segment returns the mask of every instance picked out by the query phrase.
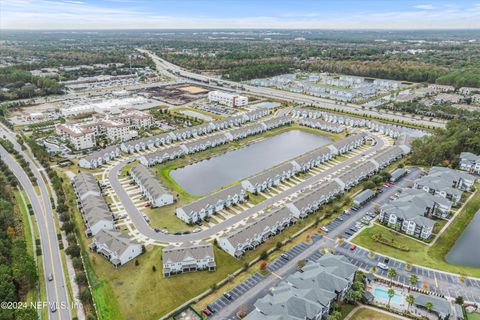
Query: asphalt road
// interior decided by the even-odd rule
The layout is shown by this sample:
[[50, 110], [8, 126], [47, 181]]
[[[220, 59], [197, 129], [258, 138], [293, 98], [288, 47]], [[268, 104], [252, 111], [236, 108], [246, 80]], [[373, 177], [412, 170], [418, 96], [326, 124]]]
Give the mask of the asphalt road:
[[[218, 311], [211, 319], [219, 320], [235, 318], [234, 316], [240, 307], [250, 310], [255, 301], [267, 294], [271, 288], [277, 285], [281, 280], [286, 278], [297, 270], [297, 262], [302, 259], [306, 259], [313, 255], [321, 249], [330, 247], [331, 248], [335, 247], [335, 239], [358, 222], [367, 212], [372, 210], [377, 203], [384, 203], [392, 195], [409, 182], [417, 177], [420, 173], [420, 169], [413, 169], [400, 182], [377, 197], [360, 209], [351, 215], [342, 215], [344, 221], [335, 220], [335, 227], [329, 227], [329, 232], [319, 240], [314, 243], [293, 259], [291, 259], [280, 268], [273, 273], [269, 274], [265, 279], [257, 284], [243, 295], [239, 297], [230, 303], [224, 308]], [[333, 221], [330, 225], [334, 225]]]
[[122, 186], [118, 178], [119, 173], [122, 167], [126, 164], [126, 160], [114, 166], [108, 173], [108, 179], [113, 190], [119, 199], [138, 231], [145, 236], [151, 239], [162, 242], [181, 242], [194, 241], [204, 239], [214, 235], [223, 230], [262, 210], [284, 198], [302, 190], [302, 189], [315, 183], [338, 170], [348, 166], [360, 159], [366, 159], [376, 151], [382, 148], [385, 144], [384, 140], [376, 136], [372, 136], [376, 139], [376, 144], [366, 151], [364, 156], [358, 155], [348, 159], [337, 165], [325, 170], [321, 173], [304, 180], [304, 181], [244, 211], [205, 230], [195, 233], [176, 235], [172, 234], [158, 233], [153, 230], [144, 219], [143, 215], [137, 208]]
[[432, 121], [419, 119], [414, 119], [409, 116], [405, 116], [399, 113], [395, 114], [373, 109], [362, 109], [361, 106], [351, 103], [342, 104], [336, 103], [331, 100], [326, 99], [303, 94], [263, 87], [258, 87], [235, 82], [202, 75], [191, 72], [167, 61], [159, 57], [155, 54], [145, 49], [136, 49], [140, 52], [149, 56], [154, 62], [158, 71], [163, 74], [169, 74], [178, 80], [178, 76], [184, 77], [192, 81], [208, 82], [213, 81], [228, 87], [222, 87], [219, 89], [230, 89], [234, 88], [236, 91], [254, 94], [264, 97], [312, 105], [332, 110], [340, 110], [346, 112], [350, 112], [362, 116], [366, 115], [378, 117], [394, 121], [399, 120], [418, 125], [431, 126], [441, 128], [445, 128], [445, 122], [441, 120], [436, 120]]
[[53, 313], [49, 310], [49, 319], [71, 319], [70, 306], [61, 255], [55, 222], [49, 196], [43, 178], [31, 159], [27, 157], [21, 149], [20, 146], [4, 128], [0, 127], [1, 134], [13, 143], [17, 151], [21, 152], [29, 164], [38, 182], [38, 186], [41, 194], [37, 194], [33, 185], [24, 170], [6, 150], [0, 146], [0, 155], [3, 160], [18, 179], [30, 202], [36, 218], [41, 245], [44, 276], [47, 277], [49, 273], [53, 273], [53, 281], [49, 281], [45, 279], [47, 298], [46, 303], [57, 306], [57, 311]]

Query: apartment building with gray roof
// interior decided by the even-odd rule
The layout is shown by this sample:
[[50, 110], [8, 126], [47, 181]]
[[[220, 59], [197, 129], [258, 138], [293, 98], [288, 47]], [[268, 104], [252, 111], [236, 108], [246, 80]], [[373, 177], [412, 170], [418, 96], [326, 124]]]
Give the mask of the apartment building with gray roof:
[[209, 195], [205, 197], [195, 201], [176, 209], [176, 216], [187, 223], [195, 223], [210, 216], [211, 215], [226, 208], [242, 203], [247, 200], [247, 194], [241, 185], [236, 184]]
[[175, 199], [172, 193], [164, 186], [160, 182], [155, 176], [151, 170], [142, 164], [140, 163], [132, 167], [129, 173], [133, 180], [139, 187], [143, 194], [148, 200], [149, 203], [154, 207], [159, 207], [171, 204], [175, 202]]
[[77, 195], [78, 200], [77, 203], [86, 227], [86, 231], [87, 236], [96, 235], [100, 230], [105, 229], [110, 230], [114, 229], [114, 224], [113, 215], [108, 205], [104, 199], [99, 185], [93, 175], [89, 173], [81, 173], [73, 178], [72, 183], [74, 189]]
[[213, 246], [212, 244], [204, 241], [197, 243], [186, 242], [178, 246], [171, 245], [163, 249], [162, 252], [163, 276], [167, 277], [175, 274], [200, 270], [214, 271], [216, 268]]
[[350, 264], [345, 257], [326, 254], [319, 259], [318, 262], [309, 262], [302, 270], [302, 272], [298, 271], [283, 281], [268, 294], [254, 302], [255, 309], [244, 318], [247, 320], [258, 320], [281, 319], [289, 320], [308, 319], [321, 319], [326, 317], [330, 310], [333, 301], [343, 300], [346, 292], [351, 286], [353, 282], [353, 278], [357, 269], [354, 265]]
[[103, 256], [113, 264], [116, 268], [139, 256], [142, 252], [142, 245], [136, 241], [129, 238], [128, 234], [110, 230], [101, 230], [94, 236], [92, 244], [90, 246], [91, 249]]

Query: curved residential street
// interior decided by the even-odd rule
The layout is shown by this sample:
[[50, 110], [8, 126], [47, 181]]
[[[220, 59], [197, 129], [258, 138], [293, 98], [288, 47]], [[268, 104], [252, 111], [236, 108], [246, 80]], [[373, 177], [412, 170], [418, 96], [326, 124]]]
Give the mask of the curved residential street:
[[205, 239], [214, 236], [218, 233], [238, 223], [256, 213], [268, 207], [282, 199], [302, 190], [304, 188], [316, 183], [334, 173], [358, 161], [364, 161], [375, 152], [384, 147], [385, 141], [377, 136], [373, 136], [377, 143], [366, 151], [364, 156], [360, 155], [356, 155], [334, 166], [323, 171], [319, 174], [311, 177], [280, 193], [244, 211], [205, 230], [195, 233], [177, 235], [173, 234], [157, 233], [145, 220], [143, 215], [135, 205], [122, 186], [118, 176], [122, 167], [127, 163], [126, 159], [112, 167], [108, 173], [108, 181], [128, 214], [137, 230], [143, 235], [148, 238], [156, 241], [163, 242], [178, 243]]

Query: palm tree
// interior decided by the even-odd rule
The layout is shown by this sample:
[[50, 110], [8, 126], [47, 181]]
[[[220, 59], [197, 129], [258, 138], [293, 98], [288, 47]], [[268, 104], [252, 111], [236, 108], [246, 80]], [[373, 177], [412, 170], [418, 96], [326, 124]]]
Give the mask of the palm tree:
[[415, 286], [418, 282], [418, 278], [416, 274], [411, 274], [409, 278], [409, 283], [413, 286]]
[[388, 298], [389, 298], [388, 301], [387, 307], [390, 308], [390, 304], [391, 300], [395, 295], [395, 293], [394, 289], [390, 287], [387, 292]]
[[433, 303], [431, 301], [427, 301], [429, 302], [426, 302], [425, 307], [430, 313], [433, 308]]
[[407, 295], [406, 297], [406, 301], [408, 304], [408, 310], [407, 308], [408, 312], [410, 308], [414, 303], [415, 301], [415, 297], [412, 295]]
[[389, 268], [388, 273], [388, 277], [390, 278], [391, 282], [392, 284], [393, 282], [393, 278], [397, 277], [397, 272], [395, 268]]

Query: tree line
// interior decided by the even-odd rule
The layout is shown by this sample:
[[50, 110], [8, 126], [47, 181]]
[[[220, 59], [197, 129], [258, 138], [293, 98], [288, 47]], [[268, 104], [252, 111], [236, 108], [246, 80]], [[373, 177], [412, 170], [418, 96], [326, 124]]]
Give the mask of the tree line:
[[[28, 253], [25, 238], [22, 219], [18, 215], [18, 209], [13, 206], [19, 200], [14, 197], [14, 189], [17, 183], [15, 178], [4, 162], [0, 160], [0, 301], [5, 302], [11, 302], [26, 301], [28, 292], [36, 288], [38, 277], [36, 265], [32, 256]], [[11, 320], [15, 319], [32, 320], [38, 318], [37, 311], [31, 308], [20, 308], [16, 309], [0, 308], [0, 319]]]
[[409, 161], [414, 164], [430, 166], [439, 165], [456, 167], [458, 163], [458, 158], [461, 152], [471, 152], [475, 154], [480, 154], [480, 121], [476, 120], [455, 119], [448, 122], [445, 129], [436, 129], [433, 134], [412, 140], [412, 154]]

